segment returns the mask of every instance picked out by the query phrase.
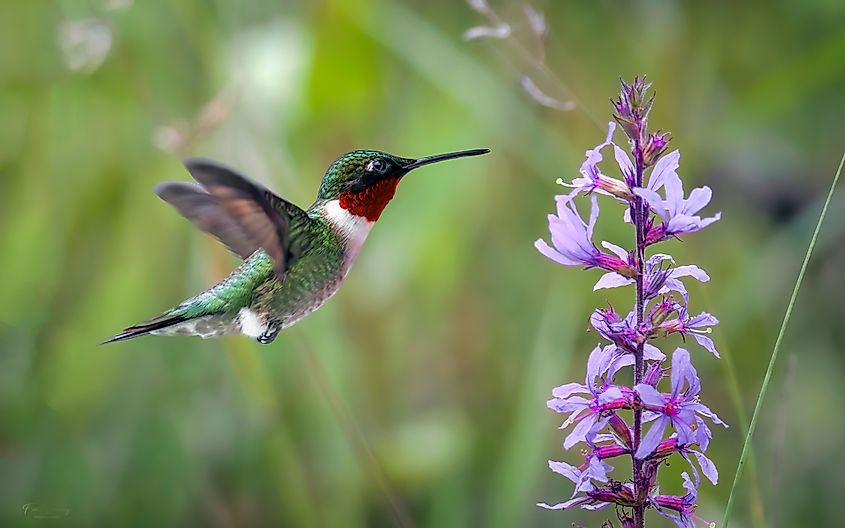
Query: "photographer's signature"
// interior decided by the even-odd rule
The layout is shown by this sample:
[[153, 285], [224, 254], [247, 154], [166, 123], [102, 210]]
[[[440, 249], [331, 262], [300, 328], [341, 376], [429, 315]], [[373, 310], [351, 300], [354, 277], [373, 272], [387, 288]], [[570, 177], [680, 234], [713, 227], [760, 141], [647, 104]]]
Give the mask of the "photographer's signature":
[[24, 516], [34, 519], [62, 519], [70, 516], [70, 511], [68, 508], [56, 507], [45, 507], [31, 503], [25, 503], [22, 508]]

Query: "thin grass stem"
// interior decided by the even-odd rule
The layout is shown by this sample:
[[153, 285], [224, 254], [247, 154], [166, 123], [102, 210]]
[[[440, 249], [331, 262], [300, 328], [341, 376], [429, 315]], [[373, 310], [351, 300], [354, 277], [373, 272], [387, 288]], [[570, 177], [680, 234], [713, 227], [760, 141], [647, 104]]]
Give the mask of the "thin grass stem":
[[786, 310], [759, 393], [740, 456], [722, 522], [724, 528], [728, 527], [731, 510], [735, 499], [735, 494], [749, 450], [751, 439], [754, 433], [759, 415], [779, 352], [792, 311], [820, 230], [840, 176], [845, 160], [844, 152], [834, 177], [809, 244]]

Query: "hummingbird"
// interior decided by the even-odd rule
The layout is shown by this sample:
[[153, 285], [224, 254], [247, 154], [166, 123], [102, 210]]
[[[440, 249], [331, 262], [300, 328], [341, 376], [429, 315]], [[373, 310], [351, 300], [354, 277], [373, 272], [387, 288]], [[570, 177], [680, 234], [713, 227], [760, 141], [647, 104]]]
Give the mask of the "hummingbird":
[[410, 171], [430, 164], [462, 157], [486, 154], [490, 149], [472, 149], [419, 158], [403, 158], [378, 150], [355, 150], [338, 157], [326, 171], [314, 203], [305, 211], [230, 168], [214, 161], [198, 158], [186, 160], [184, 165], [196, 182], [168, 181], [156, 184], [154, 192], [202, 230], [212, 235], [243, 259], [242, 263], [220, 282], [153, 318], [129, 327], [103, 342], [108, 343], [126, 340], [144, 335], [190, 335], [210, 338], [230, 334], [243, 334], [262, 344], [270, 344], [283, 329], [290, 327], [320, 307], [336, 293], [356, 260], [368, 234], [393, 196], [400, 181]]

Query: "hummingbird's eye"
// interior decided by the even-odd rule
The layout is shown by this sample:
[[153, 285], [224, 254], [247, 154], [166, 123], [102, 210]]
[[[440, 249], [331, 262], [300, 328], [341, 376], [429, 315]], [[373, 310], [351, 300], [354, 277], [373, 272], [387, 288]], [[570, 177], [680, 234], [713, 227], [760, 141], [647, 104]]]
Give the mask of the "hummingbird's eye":
[[388, 163], [384, 159], [380, 158], [375, 158], [368, 163], [366, 167], [366, 171], [375, 173], [382, 174], [386, 172], [388, 168]]

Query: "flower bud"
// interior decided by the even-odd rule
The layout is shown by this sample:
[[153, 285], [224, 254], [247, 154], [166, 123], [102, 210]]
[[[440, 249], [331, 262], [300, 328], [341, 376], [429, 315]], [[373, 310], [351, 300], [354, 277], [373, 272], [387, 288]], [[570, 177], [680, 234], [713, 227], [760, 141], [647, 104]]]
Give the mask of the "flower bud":
[[629, 85], [623, 81], [619, 99], [615, 101], [611, 101], [616, 112], [613, 117], [621, 127], [631, 141], [642, 141], [647, 125], [647, 118], [654, 99], [653, 94], [649, 99], [645, 100], [645, 94], [652, 84], [647, 83], [644, 78], [635, 78], [633, 83]]
[[664, 376], [664, 370], [661, 366], [660, 362], [655, 361], [650, 363], [642, 379], [642, 383], [650, 385], [655, 388], [659, 382]]
[[650, 134], [646, 140], [642, 150], [643, 162], [646, 167], [654, 165], [659, 158], [665, 151], [668, 144], [671, 139], [669, 136], [669, 132], [659, 132]]
[[623, 447], [616, 444], [610, 444], [608, 445], [600, 446], [595, 449], [593, 453], [596, 456], [601, 460], [615, 457], [623, 455], [630, 452], [629, 450]]
[[632, 443], [632, 439], [630, 430], [626, 422], [620, 417], [614, 413], [609, 420], [609, 424], [616, 435], [626, 446], [630, 448]]
[[621, 506], [631, 507], [635, 506], [635, 500], [632, 490], [628, 487], [617, 482], [613, 482], [609, 487], [596, 488], [586, 494], [593, 499], [598, 501], [617, 504]]
[[657, 327], [664, 323], [669, 316], [678, 311], [680, 305], [669, 296], [653, 306], [650, 312], [650, 321], [653, 326]]

